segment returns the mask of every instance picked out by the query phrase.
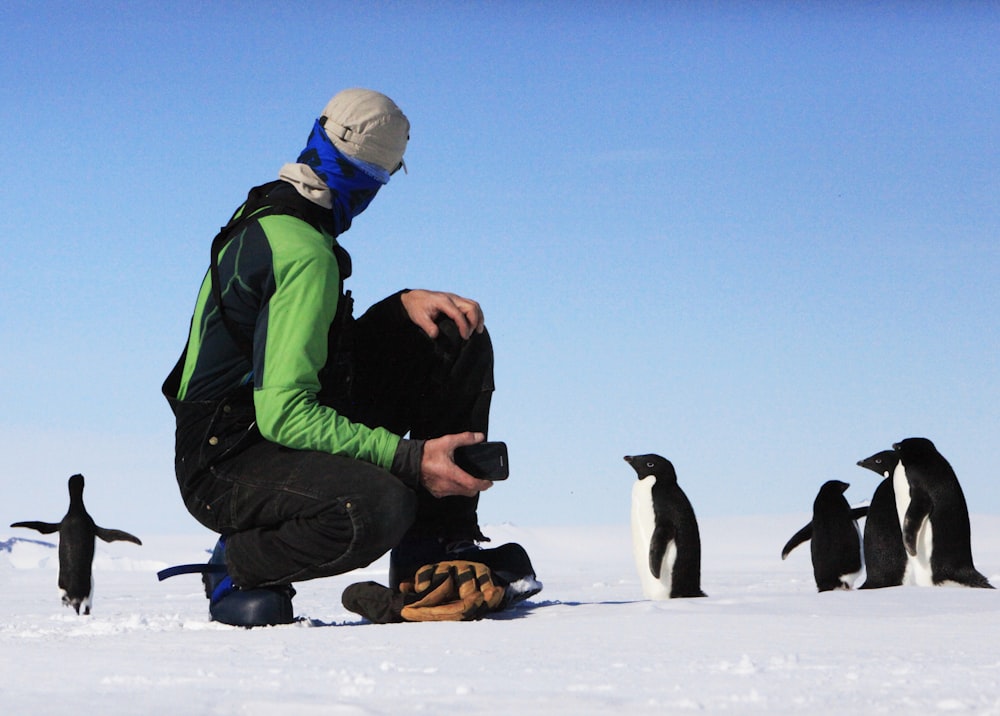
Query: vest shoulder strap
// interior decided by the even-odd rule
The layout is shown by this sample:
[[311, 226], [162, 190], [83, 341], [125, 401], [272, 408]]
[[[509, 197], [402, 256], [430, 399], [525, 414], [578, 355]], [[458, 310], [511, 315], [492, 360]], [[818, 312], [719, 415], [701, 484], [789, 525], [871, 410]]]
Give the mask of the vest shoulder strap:
[[[252, 353], [252, 343], [241, 333], [233, 320], [225, 311], [222, 300], [222, 287], [219, 272], [219, 258], [223, 249], [240, 226], [249, 220], [256, 220], [273, 215], [288, 215], [299, 219], [319, 230], [336, 235], [331, 212], [301, 197], [285, 182], [278, 180], [252, 188], [248, 194], [247, 199], [234, 213], [226, 225], [222, 227], [212, 241], [210, 270], [212, 295], [222, 320], [230, 336], [243, 353], [249, 357]], [[341, 294], [343, 281], [351, 275], [352, 267], [349, 253], [338, 244], [334, 242], [333, 249], [340, 270]]]

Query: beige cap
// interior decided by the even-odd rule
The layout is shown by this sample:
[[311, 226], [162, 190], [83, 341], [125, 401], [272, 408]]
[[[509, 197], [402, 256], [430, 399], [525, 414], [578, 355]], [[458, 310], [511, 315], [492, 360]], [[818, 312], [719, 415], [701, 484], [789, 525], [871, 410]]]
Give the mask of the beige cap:
[[388, 97], [376, 91], [352, 87], [337, 93], [324, 108], [320, 121], [335, 147], [344, 154], [383, 168], [391, 173], [400, 168], [409, 136], [409, 121], [396, 104]]

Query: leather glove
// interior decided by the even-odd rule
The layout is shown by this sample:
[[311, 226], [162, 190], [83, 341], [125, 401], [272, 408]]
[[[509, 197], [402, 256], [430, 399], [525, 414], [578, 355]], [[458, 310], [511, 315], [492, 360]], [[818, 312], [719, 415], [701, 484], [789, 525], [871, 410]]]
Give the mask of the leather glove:
[[504, 595], [504, 588], [495, 584], [491, 570], [483, 564], [461, 560], [431, 563], [418, 569], [412, 581], [401, 583], [398, 592], [373, 582], [352, 584], [343, 592], [342, 601], [346, 608], [376, 623], [389, 623], [405, 621], [464, 621], [480, 619], [498, 607]]
[[482, 563], [459, 560], [453, 560], [427, 565], [418, 569], [413, 582], [400, 583], [400, 593], [414, 596], [414, 602], [407, 599], [407, 603], [401, 610], [401, 617], [407, 621], [462, 621], [480, 619], [498, 606], [503, 597], [504, 588], [495, 584], [491, 570]]

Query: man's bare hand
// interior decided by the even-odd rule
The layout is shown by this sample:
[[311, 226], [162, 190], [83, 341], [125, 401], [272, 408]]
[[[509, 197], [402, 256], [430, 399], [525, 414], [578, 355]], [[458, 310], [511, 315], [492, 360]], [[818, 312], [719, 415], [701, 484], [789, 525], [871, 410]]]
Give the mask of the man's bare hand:
[[462, 434], [448, 435], [425, 441], [421, 466], [421, 483], [434, 498], [450, 496], [473, 496], [491, 487], [493, 482], [474, 478], [456, 465], [453, 458], [455, 448], [484, 441], [484, 435], [480, 433], [467, 432]]
[[476, 301], [450, 293], [422, 290], [417, 289], [403, 293], [401, 297], [402, 303], [410, 319], [432, 339], [437, 337], [439, 330], [435, 320], [443, 314], [454, 321], [463, 339], [468, 339], [474, 333], [482, 333], [485, 323], [481, 307]]

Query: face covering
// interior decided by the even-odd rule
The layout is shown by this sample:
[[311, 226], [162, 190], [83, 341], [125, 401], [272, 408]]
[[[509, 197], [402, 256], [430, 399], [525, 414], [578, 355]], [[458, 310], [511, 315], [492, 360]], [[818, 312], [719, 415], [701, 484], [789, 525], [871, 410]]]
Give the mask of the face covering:
[[317, 120], [310, 135], [306, 146], [297, 159], [298, 163], [309, 165], [331, 190], [335, 222], [339, 233], [346, 231], [354, 218], [365, 210], [378, 191], [389, 179], [389, 172], [379, 167], [346, 156], [333, 145], [324, 129]]

